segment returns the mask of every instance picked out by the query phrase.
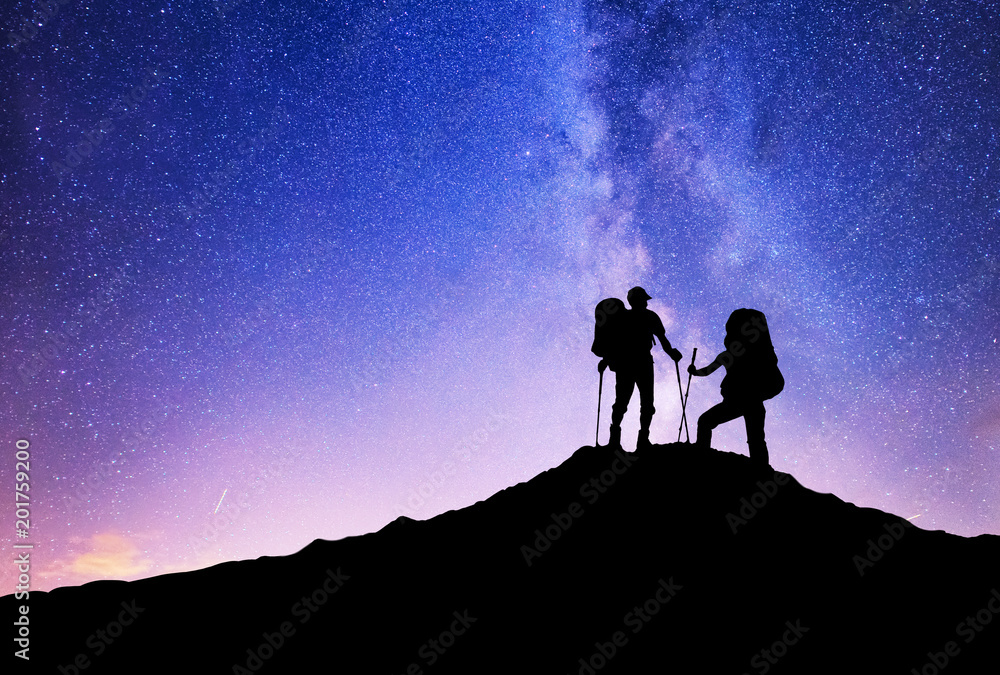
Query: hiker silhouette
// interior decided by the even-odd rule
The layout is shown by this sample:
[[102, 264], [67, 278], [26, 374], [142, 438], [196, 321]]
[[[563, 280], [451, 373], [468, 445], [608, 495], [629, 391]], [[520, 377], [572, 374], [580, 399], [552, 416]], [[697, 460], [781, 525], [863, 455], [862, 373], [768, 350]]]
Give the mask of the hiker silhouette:
[[639, 389], [640, 405], [640, 428], [636, 448], [649, 446], [649, 429], [655, 409], [653, 391], [654, 375], [651, 349], [658, 339], [664, 351], [676, 362], [682, 357], [681, 352], [672, 347], [665, 335], [665, 329], [658, 315], [646, 306], [651, 297], [642, 287], [634, 287], [628, 292], [627, 299], [631, 309], [626, 310], [623, 303], [615, 297], [599, 303], [596, 313], [595, 339], [592, 351], [602, 358], [597, 367], [602, 374], [607, 367], [616, 373], [615, 400], [613, 405], [609, 445], [621, 447], [621, 424], [635, 388]]
[[764, 314], [756, 309], [741, 308], [733, 312], [726, 324], [725, 349], [705, 368], [696, 368], [692, 363], [687, 371], [694, 376], [707, 376], [723, 365], [727, 372], [720, 386], [723, 401], [702, 414], [698, 420], [696, 446], [705, 449], [710, 448], [712, 432], [719, 425], [742, 416], [745, 422], [748, 448], [751, 460], [759, 468], [769, 468], [769, 459], [764, 430], [766, 411], [763, 402], [783, 391], [784, 379], [778, 367], [770, 332]]

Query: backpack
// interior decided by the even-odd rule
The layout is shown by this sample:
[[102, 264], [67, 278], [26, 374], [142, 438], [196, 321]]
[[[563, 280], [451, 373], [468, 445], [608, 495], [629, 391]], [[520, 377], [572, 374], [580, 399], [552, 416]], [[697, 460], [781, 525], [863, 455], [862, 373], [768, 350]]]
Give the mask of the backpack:
[[721, 386], [723, 396], [749, 396], [755, 399], [767, 400], [779, 394], [784, 388], [784, 379], [777, 365], [778, 360], [773, 345], [769, 328], [764, 314], [758, 310], [743, 308], [733, 311], [726, 325], [725, 345], [732, 358]]
[[621, 355], [623, 334], [622, 327], [627, 314], [626, 306], [619, 298], [608, 298], [598, 303], [595, 309], [595, 336], [591, 351], [601, 358], [607, 360], [608, 364], [612, 371], [616, 370], [617, 362]]

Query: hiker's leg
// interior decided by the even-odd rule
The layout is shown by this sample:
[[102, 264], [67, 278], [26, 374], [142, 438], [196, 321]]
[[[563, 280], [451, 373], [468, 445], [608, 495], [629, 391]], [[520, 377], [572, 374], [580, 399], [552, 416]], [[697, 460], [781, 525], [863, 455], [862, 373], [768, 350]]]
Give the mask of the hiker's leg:
[[612, 407], [612, 415], [611, 417], [613, 426], [620, 426], [626, 412], [635, 387], [635, 374], [633, 369], [620, 367], [616, 373], [616, 384], [615, 388], [616, 396], [615, 401]]
[[615, 448], [621, 448], [621, 429], [620, 425], [611, 424], [613, 425], [610, 427], [608, 447]]
[[763, 401], [753, 401], [747, 403], [744, 408], [744, 414], [749, 452], [751, 460], [756, 464], [762, 467], [769, 467], [769, 457], [765, 439], [765, 420], [766, 412]]
[[739, 417], [742, 413], [741, 408], [730, 399], [724, 398], [722, 402], [711, 408], [699, 417], [697, 425], [697, 431], [696, 446], [705, 449], [710, 448], [712, 432], [719, 425]]
[[620, 446], [621, 425], [635, 386], [634, 371], [625, 367], [619, 367], [616, 373], [616, 384], [615, 388], [616, 396], [612, 409], [609, 446]]
[[640, 397], [640, 422], [639, 445], [648, 445], [649, 430], [652, 417], [655, 412], [654, 403], [654, 382], [653, 363], [651, 358], [648, 363], [643, 363], [636, 374], [636, 382]]

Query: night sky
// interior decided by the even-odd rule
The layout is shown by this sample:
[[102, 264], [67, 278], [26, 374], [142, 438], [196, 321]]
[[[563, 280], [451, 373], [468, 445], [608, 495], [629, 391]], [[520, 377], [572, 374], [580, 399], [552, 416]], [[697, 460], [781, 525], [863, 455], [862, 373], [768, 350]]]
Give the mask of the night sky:
[[[13, 508], [5, 507], [3, 542], [33, 544], [33, 591], [105, 578], [131, 579], [299, 550], [311, 541], [373, 532], [402, 514], [421, 520], [475, 502], [557, 465], [595, 437], [599, 360], [590, 352], [596, 302], [644, 286], [672, 344], [703, 367], [723, 348], [724, 324], [733, 309], [750, 306], [765, 312], [787, 387], [766, 405], [771, 464], [808, 487], [960, 535], [1000, 534], [1000, 228], [998, 4], [971, 2], [580, 2], [184, 2], [60, 0], [54, 15], [29, 21], [42, 3], [17, 3], [0, 11], [3, 106], [0, 116], [0, 353], [2, 481], [14, 482], [16, 440], [30, 441], [30, 532], [15, 540]], [[681, 410], [674, 366], [657, 346], [653, 443], [676, 442]], [[719, 400], [720, 372], [691, 382], [689, 422]], [[713, 447], [747, 455], [742, 420], [718, 428]], [[606, 442], [614, 384], [608, 372], [601, 413], [601, 442]], [[625, 418], [623, 445], [635, 448], [638, 396]], [[1, 595], [15, 591], [14, 565], [3, 566]], [[711, 476], [664, 476], [664, 490], [675, 480], [710, 481]]]

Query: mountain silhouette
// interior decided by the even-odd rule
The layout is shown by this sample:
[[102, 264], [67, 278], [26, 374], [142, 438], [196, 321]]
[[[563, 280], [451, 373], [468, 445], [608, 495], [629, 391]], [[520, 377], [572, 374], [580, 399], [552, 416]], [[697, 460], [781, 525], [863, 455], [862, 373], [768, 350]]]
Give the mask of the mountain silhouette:
[[423, 521], [401, 517], [374, 533], [334, 541], [318, 540], [293, 555], [224, 563], [205, 569], [127, 582], [107, 580], [31, 594], [28, 602], [0, 598], [3, 617], [17, 617], [19, 604], [30, 606], [30, 663], [14, 657], [16, 665], [50, 673], [382, 673], [386, 675], [454, 673], [539, 673], [564, 675], [618, 673], [979, 673], [996, 672], [1000, 659], [1000, 536], [966, 537], [919, 529], [899, 517], [805, 489], [789, 473], [760, 473], [745, 456], [671, 443], [628, 453], [606, 447], [583, 447], [557, 467], [473, 505]]

